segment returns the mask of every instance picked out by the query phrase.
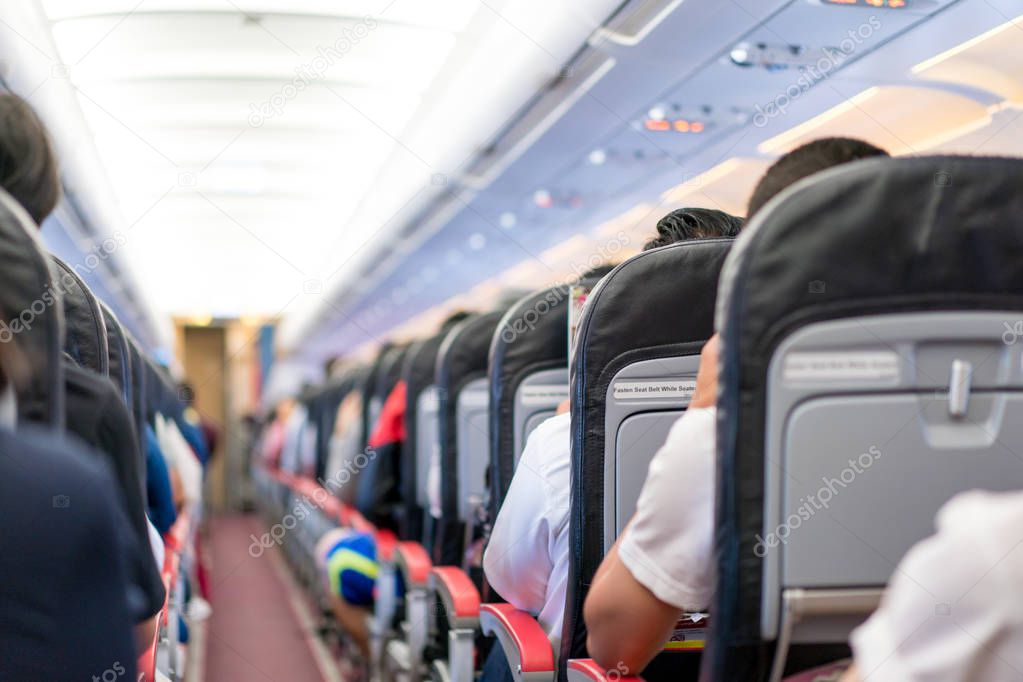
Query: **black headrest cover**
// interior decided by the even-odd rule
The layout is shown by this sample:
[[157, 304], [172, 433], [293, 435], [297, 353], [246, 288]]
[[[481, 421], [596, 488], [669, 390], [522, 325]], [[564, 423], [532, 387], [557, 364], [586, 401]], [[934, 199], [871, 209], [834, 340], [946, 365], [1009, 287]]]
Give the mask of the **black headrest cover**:
[[923, 157], [858, 161], [806, 179], [775, 198], [756, 215], [738, 241], [723, 274], [718, 326], [722, 332], [718, 444], [717, 548], [719, 585], [714, 602], [709, 659], [716, 679], [757, 679], [771, 662], [759, 643], [762, 561], [753, 550], [756, 534], [762, 530], [766, 370], [777, 345], [797, 328], [822, 320], [887, 313], [940, 310], [1023, 310], [1023, 160], [977, 157]]
[[710, 239], [678, 243], [638, 254], [613, 270], [590, 295], [579, 327], [576, 351], [571, 366], [572, 491], [570, 521], [570, 575], [562, 643], [562, 662], [585, 653], [585, 631], [582, 615], [583, 600], [603, 555], [603, 520], [605, 403], [608, 386], [615, 374], [626, 366], [639, 361], [697, 354], [713, 333], [714, 308], [718, 279], [732, 239]]
[[130, 349], [124, 331], [115, 315], [106, 304], [100, 302], [100, 307], [103, 315], [107, 338], [109, 376], [121, 392], [126, 404], [130, 407], [132, 403], [131, 358]]
[[109, 373], [108, 343], [104, 317], [98, 301], [78, 274], [66, 263], [53, 255], [53, 261], [59, 274], [59, 283], [63, 292], [65, 321], [65, 350], [79, 366], [105, 376]]
[[500, 322], [493, 336], [489, 354], [488, 370], [490, 394], [489, 429], [491, 468], [491, 518], [495, 518], [498, 510], [506, 494], [514, 472], [514, 405], [515, 395], [521, 383], [528, 375], [544, 370], [568, 367], [568, 313], [570, 301], [570, 285], [561, 285], [530, 294], [515, 303]]
[[391, 346], [382, 356], [376, 380], [375, 395], [381, 400], [385, 400], [401, 378], [401, 374], [404, 358], [409, 348], [407, 344]]
[[0, 342], [15, 342], [28, 368], [28, 385], [21, 388], [18, 393], [20, 419], [49, 424], [60, 430], [64, 423], [64, 380], [62, 368], [63, 358], [64, 324], [63, 302], [55, 283], [55, 275], [50, 259], [37, 236], [37, 227], [18, 202], [0, 189], [0, 256], [2, 284], [0, 288]]
[[130, 354], [130, 366], [132, 382], [132, 408], [141, 441], [144, 433], [146, 424], [149, 416], [147, 407], [148, 403], [146, 379], [146, 371], [144, 355], [138, 342], [126, 329], [125, 334], [128, 342]]
[[458, 513], [457, 468], [457, 401], [459, 393], [470, 381], [486, 376], [489, 348], [495, 331], [504, 311], [492, 311], [461, 322], [450, 331], [444, 340], [438, 354], [436, 369], [436, 383], [439, 393], [439, 435], [441, 458], [441, 496], [443, 517], [449, 519], [456, 518]]

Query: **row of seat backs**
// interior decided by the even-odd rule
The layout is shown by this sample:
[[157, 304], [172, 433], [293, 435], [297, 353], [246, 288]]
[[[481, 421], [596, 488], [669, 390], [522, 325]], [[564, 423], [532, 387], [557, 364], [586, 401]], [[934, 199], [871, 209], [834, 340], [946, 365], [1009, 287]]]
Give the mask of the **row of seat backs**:
[[[19, 347], [26, 357], [34, 385], [28, 389], [33, 395], [19, 396], [23, 409], [34, 411], [31, 419], [53, 424], [63, 423], [63, 373], [61, 356], [66, 353], [80, 366], [102, 376], [110, 376], [112, 365], [117, 370], [112, 378], [125, 397], [131, 366], [128, 349], [129, 337], [112, 312], [98, 301], [74, 269], [59, 259], [48, 255], [38, 238], [34, 226], [13, 199], [4, 194], [0, 207], [0, 217], [4, 230], [2, 249], [8, 284], [1, 304], [9, 318], [7, 331], [23, 340]], [[46, 406], [42, 415], [38, 414], [38, 401], [41, 397]], [[24, 329], [11, 329], [16, 319]]]
[[329, 381], [311, 397], [307, 404], [309, 419], [316, 425], [316, 478], [322, 480], [327, 476], [326, 466], [329, 453], [330, 439], [336, 426], [337, 412], [341, 403], [348, 394], [362, 386], [369, 369], [361, 364], [346, 369], [340, 376]]
[[427, 488], [431, 450], [437, 443], [437, 425], [436, 370], [438, 352], [448, 332], [443, 332], [412, 344], [404, 358], [401, 375], [406, 385], [406, 441], [401, 460], [401, 495], [403, 502], [402, 518], [399, 527], [399, 537], [404, 540], [420, 541], [426, 546], [431, 546], [431, 539], [428, 535], [429, 498]]
[[585, 656], [585, 625], [582, 618], [583, 602], [599, 563], [633, 513], [650, 461], [688, 402], [695, 379], [700, 350], [713, 333], [715, 294], [718, 278], [732, 239], [710, 239], [675, 244], [639, 254], [618, 266], [590, 293], [579, 325], [576, 351], [571, 363], [571, 427], [572, 479], [569, 532], [569, 574], [559, 676], [565, 679], [567, 660]]
[[0, 295], [0, 307], [6, 317], [2, 341], [18, 340], [17, 348], [22, 355], [29, 382], [18, 391], [19, 419], [48, 425], [61, 432], [65, 424], [63, 357], [65, 353], [81, 366], [103, 377], [110, 376], [126, 401], [134, 406], [140, 434], [146, 397], [144, 375], [150, 366], [136, 342], [108, 308], [98, 301], [72, 267], [48, 254], [39, 240], [36, 227], [17, 202], [0, 191], [0, 259], [5, 263], [4, 286]]
[[[971, 488], [998, 490], [1023, 488], [1023, 466], [1012, 451], [1022, 441], [1019, 397], [1023, 382], [1014, 336], [1023, 313], [1023, 161], [976, 157], [926, 157], [863, 161], [810, 178], [776, 198], [749, 224], [725, 266], [718, 322], [722, 338], [719, 409], [716, 547], [718, 580], [704, 672], [710, 680], [766, 680], [773, 665], [786, 593], [798, 589], [882, 588], [909, 546], [931, 533], [936, 509], [958, 491]], [[825, 487], [833, 488], [830, 507], [783, 535], [781, 530], [811, 492], [823, 499]], [[844, 473], [854, 459], [878, 470], [862, 471], [853, 484]], [[808, 663], [828, 645], [818, 637], [803, 649]], [[756, 551], [759, 538], [770, 538], [774, 528], [782, 541]], [[831, 641], [845, 641], [849, 628], [832, 631]]]

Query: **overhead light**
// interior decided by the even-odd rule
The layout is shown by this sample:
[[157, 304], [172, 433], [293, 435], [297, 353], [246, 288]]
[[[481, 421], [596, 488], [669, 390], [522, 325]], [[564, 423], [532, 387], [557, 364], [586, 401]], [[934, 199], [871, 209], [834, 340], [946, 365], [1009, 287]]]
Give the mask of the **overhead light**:
[[812, 48], [796, 44], [770, 44], [762, 42], [752, 43], [743, 42], [735, 46], [729, 53], [729, 58], [735, 65], [746, 68], [759, 67], [769, 71], [779, 71], [794, 68], [810, 68], [826, 59], [837, 66], [849, 56], [839, 48], [827, 47]]
[[541, 208], [550, 208], [553, 204], [553, 198], [550, 192], [544, 189], [541, 189], [534, 192], [533, 198], [536, 205]]
[[655, 105], [649, 109], [648, 114], [648, 118], [654, 120], [660, 121], [666, 119], [667, 115], [666, 109], [664, 105]]
[[751, 66], [752, 62], [750, 58], [750, 50], [748, 44], [742, 43], [733, 48], [730, 53], [730, 58], [733, 63], [740, 66]]
[[648, 119], [644, 121], [644, 126], [647, 130], [655, 132], [662, 132], [671, 130], [671, 124], [669, 121], [661, 119]]
[[469, 238], [468, 243], [470, 249], [474, 251], [482, 250], [486, 245], [486, 237], [482, 234], [477, 232], [472, 234]]
[[605, 150], [597, 148], [591, 151], [588, 156], [589, 163], [596, 166], [603, 165], [607, 159], [607, 154]]
[[515, 214], [511, 212], [504, 212], [499, 217], [498, 223], [502, 228], [509, 229], [513, 228], [517, 223], [517, 218]]

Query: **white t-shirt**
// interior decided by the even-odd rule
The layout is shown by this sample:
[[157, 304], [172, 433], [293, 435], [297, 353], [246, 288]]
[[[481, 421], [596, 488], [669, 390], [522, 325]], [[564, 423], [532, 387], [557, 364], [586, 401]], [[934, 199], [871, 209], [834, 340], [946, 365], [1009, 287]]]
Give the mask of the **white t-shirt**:
[[568, 546], [571, 469], [570, 414], [566, 413], [545, 420], [530, 434], [494, 526], [483, 560], [484, 571], [491, 586], [512, 605], [535, 616], [547, 634], [556, 653], [559, 648], [565, 604], [568, 573]]
[[1023, 492], [993, 493], [974, 491], [958, 495], [942, 507], [936, 519], [937, 533], [913, 547], [898, 566], [878, 611], [850, 637], [860, 677], [868, 681], [987, 682], [1017, 681], [1023, 679]]
[[155, 422], [155, 432], [162, 451], [167, 459], [168, 466], [176, 468], [181, 482], [187, 506], [192, 510], [196, 509], [202, 500], [203, 478], [203, 471], [200, 462], [174, 422], [165, 418], [162, 414], [157, 412]]
[[619, 556], [634, 578], [662, 601], [685, 611], [702, 611], [708, 607], [713, 591], [713, 539], [715, 468], [715, 432], [716, 408], [690, 408], [672, 427], [665, 443], [652, 459], [637, 505], [637, 509], [619, 545]]

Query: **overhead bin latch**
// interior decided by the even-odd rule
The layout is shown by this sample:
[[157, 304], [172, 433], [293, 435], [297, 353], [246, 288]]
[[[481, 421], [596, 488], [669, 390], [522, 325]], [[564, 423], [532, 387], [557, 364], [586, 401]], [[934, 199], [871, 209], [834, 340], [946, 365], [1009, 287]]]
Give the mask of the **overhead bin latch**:
[[971, 388], [973, 365], [967, 361], [957, 359], [952, 362], [950, 373], [950, 379], [948, 395], [948, 412], [950, 417], [956, 419], [963, 419], [967, 414]]

